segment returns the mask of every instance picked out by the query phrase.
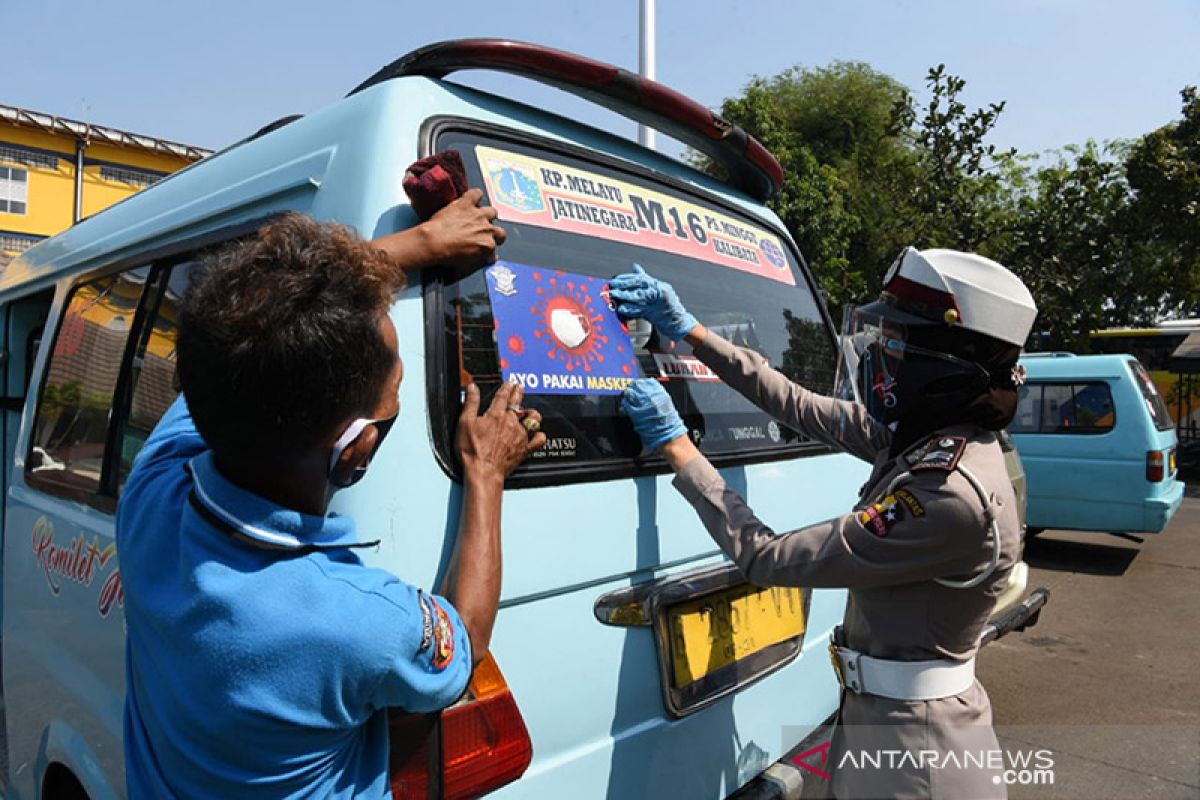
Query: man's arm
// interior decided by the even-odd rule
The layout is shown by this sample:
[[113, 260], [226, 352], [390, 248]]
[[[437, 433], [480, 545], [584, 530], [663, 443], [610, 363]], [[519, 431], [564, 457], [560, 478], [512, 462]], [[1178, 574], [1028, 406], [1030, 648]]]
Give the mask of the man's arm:
[[[501, 544], [501, 512], [504, 480], [530, 453], [544, 445], [546, 436], [539, 432], [530, 436], [511, 406], [519, 407], [524, 392], [518, 384], [505, 383], [497, 390], [489, 409], [479, 416], [480, 395], [477, 385], [469, 384], [463, 411], [460, 417], [456, 444], [464, 468], [464, 494], [458, 534], [442, 594], [448, 598], [460, 615], [468, 631], [474, 662], [479, 663], [487, 653], [500, 595], [502, 553]], [[537, 411], [528, 411], [525, 418], [541, 421]]]
[[479, 206], [484, 192], [476, 188], [469, 190], [461, 197], [443, 208], [427, 221], [411, 228], [373, 240], [372, 244], [385, 252], [402, 272], [438, 265], [466, 268], [475, 267], [493, 260], [495, 250], [506, 238], [505, 230], [493, 223], [498, 213], [493, 207]]

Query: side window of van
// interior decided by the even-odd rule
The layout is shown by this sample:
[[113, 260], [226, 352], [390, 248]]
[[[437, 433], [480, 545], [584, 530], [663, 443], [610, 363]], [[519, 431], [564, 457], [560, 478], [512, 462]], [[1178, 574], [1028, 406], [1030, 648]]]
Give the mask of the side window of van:
[[1110, 387], [1102, 382], [1082, 383], [1028, 383], [1021, 387], [1020, 399], [1016, 415], [1008, 431], [1018, 433], [1096, 434], [1111, 431], [1115, 423], [1115, 410]]
[[70, 295], [56, 335], [33, 427], [30, 450], [27, 457], [26, 478], [30, 485], [48, 493], [91, 504], [100, 491], [111, 413], [128, 341], [150, 272], [145, 267], [96, 279], [77, 286]]
[[802, 266], [786, 239], [743, 211], [596, 154], [449, 127], [435, 137], [434, 150], [455, 149], [462, 155], [471, 185], [483, 187], [509, 235], [496, 266], [470, 273], [426, 275], [431, 425], [439, 458], [450, 472], [456, 469], [451, 436], [465, 385], [474, 380], [487, 396], [506, 378], [525, 385], [527, 406], [540, 410], [548, 443], [513, 476], [518, 485], [602, 479], [639, 471], [642, 445], [620, 409], [620, 388], [639, 375], [661, 379], [700, 449], [720, 464], [787, 457], [824, 450], [771, 418], [724, 384], [691, 354], [643, 326], [630, 325], [628, 339], [613, 329], [621, 323], [605, 313], [607, 281], [638, 264], [655, 277], [671, 282], [690, 311], [713, 330], [815, 391], [830, 393], [835, 371], [833, 336]]
[[42, 491], [112, 512], [135, 458], [156, 425], [178, 395], [176, 360], [179, 303], [195, 263], [187, 254], [167, 260], [83, 282], [71, 291], [55, 338], [34, 421], [25, 472], [27, 484]]

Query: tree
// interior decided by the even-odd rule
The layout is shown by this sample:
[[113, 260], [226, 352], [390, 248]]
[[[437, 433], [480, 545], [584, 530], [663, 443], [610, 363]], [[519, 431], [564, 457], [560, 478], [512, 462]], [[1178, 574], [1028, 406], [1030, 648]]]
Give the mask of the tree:
[[1040, 309], [1035, 329], [1047, 338], [1039, 344], [1045, 349], [1060, 349], [1088, 353], [1090, 330], [1137, 321], [1139, 305], [1137, 299], [1145, 290], [1144, 276], [1131, 261], [1131, 243], [1125, 223], [1129, 192], [1121, 162], [1109, 157], [1114, 152], [1090, 142], [1082, 148], [1070, 148], [1053, 164], [1035, 171], [1029, 190], [1014, 201], [1018, 222], [999, 258], [1025, 281]]
[[[811, 265], [818, 282], [835, 308], [865, 296], [877, 271], [880, 275], [894, 253], [892, 243], [878, 241], [879, 220], [886, 216], [892, 191], [887, 178], [896, 162], [911, 162], [911, 156], [895, 128], [895, 110], [908, 92], [901, 84], [859, 62], [836, 62], [828, 67], [813, 69], [792, 68], [770, 78], [755, 77], [738, 97], [725, 100], [720, 113], [755, 136], [781, 161], [786, 177], [783, 188], [768, 205], [780, 216]], [[701, 168], [713, 173], [717, 170], [705, 157], [693, 153], [690, 160]]]
[[1129, 183], [1134, 195], [1128, 211], [1128, 226], [1137, 232], [1138, 263], [1155, 266], [1156, 287], [1161, 289], [1157, 311], [1161, 316], [1200, 316], [1200, 97], [1195, 86], [1182, 89], [1182, 118], [1144, 136], [1132, 146], [1125, 164]]
[[1000, 250], [1002, 238], [1011, 231], [1006, 178], [1015, 166], [1016, 149], [999, 151], [987, 140], [1005, 107], [1004, 100], [970, 112], [960, 98], [967, 81], [946, 71], [944, 63], [928, 71], [926, 81], [931, 97], [922, 112], [909, 95], [897, 112], [898, 125], [911, 139], [916, 156], [916, 167], [906, 204], [893, 210], [903, 214], [896, 222], [909, 242], [919, 247], [942, 247], [981, 252]]

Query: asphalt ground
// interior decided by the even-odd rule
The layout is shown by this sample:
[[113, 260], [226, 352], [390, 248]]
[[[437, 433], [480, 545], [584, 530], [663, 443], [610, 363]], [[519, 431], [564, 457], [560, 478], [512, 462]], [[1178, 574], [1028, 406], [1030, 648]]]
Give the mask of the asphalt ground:
[[1053, 785], [1008, 785], [1010, 798], [1200, 798], [1200, 526], [1200, 484], [1192, 482], [1183, 504], [1164, 533], [1132, 537], [1050, 530], [1026, 543], [1026, 560], [1031, 569], [1030, 587], [1047, 586], [1051, 597], [1035, 626], [992, 643], [980, 652], [977, 674], [991, 697], [998, 736], [1004, 749], [1050, 750], [1053, 760]]

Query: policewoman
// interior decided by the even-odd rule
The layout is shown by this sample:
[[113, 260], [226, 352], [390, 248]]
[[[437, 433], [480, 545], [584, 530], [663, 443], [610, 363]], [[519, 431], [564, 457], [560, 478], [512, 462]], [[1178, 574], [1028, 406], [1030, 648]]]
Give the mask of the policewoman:
[[844, 692], [832, 755], [836, 797], [1003, 797], [989, 698], [973, 673], [980, 634], [1020, 555], [1021, 541], [1016, 501], [995, 432], [1008, 425], [1015, 413], [1022, 374], [1016, 362], [1037, 311], [1024, 283], [1001, 265], [973, 253], [907, 248], [888, 271], [880, 299], [848, 313], [834, 398], [812, 393], [764, 363], [761, 355], [720, 338], [685, 310], [672, 287], [636, 269], [611, 281], [618, 314], [649, 321], [661, 336], [688, 341], [697, 357], [733, 388], [787, 426], [871, 463], [874, 468], [853, 509], [833, 520], [779, 535], [767, 527], [696, 448], [660, 381], [642, 379], [629, 388], [622, 402], [645, 446], [661, 452], [677, 474], [673, 484], [691, 502], [711, 536], [751, 582], [764, 586], [847, 587], [850, 599], [831, 649]]

